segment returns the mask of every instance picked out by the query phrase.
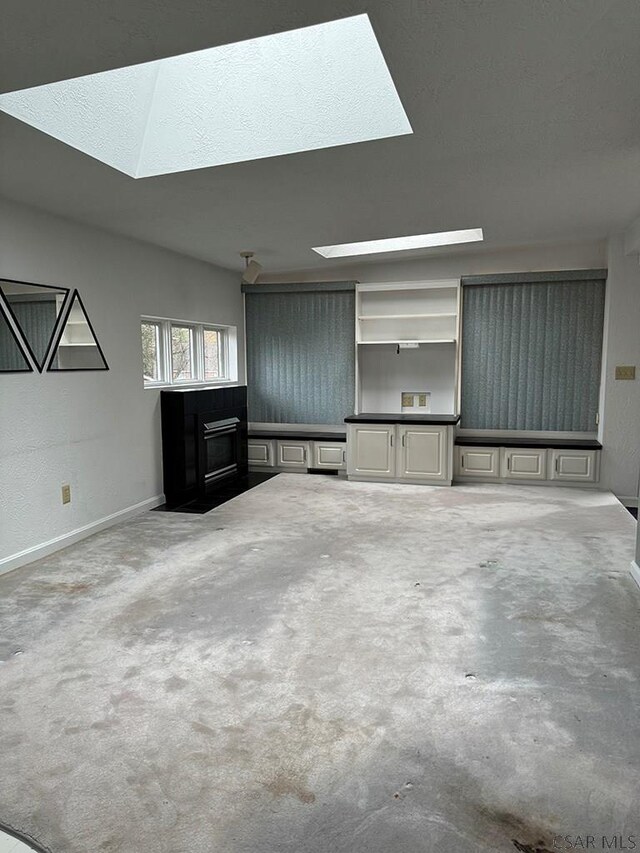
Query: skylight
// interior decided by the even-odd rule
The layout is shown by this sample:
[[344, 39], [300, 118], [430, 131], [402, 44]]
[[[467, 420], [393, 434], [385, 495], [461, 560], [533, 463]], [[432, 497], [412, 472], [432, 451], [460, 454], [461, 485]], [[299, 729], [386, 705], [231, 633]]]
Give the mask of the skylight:
[[413, 133], [366, 13], [336, 21], [72, 79], [0, 95], [0, 110], [135, 178], [203, 168]]
[[390, 252], [407, 251], [407, 250], [479, 241], [483, 240], [483, 232], [481, 228], [470, 229], [391, 238], [319, 247], [313, 247], [314, 251], [326, 258], [334, 258]]

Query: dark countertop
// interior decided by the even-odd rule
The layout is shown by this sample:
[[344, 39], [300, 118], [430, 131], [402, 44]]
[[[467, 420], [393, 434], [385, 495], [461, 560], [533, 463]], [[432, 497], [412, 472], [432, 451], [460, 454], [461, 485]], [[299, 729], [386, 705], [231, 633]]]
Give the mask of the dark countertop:
[[332, 441], [339, 442], [346, 442], [346, 433], [342, 432], [307, 431], [301, 430], [292, 431], [278, 430], [259, 430], [249, 429], [248, 434], [248, 438], [258, 438], [288, 440], [286, 439], [299, 440]]
[[351, 415], [345, 418], [346, 423], [412, 424], [417, 425], [456, 425], [460, 419], [460, 415], [448, 414], [432, 414], [428, 413], [422, 414], [380, 413], [364, 413], [356, 415]]
[[515, 447], [520, 448], [580, 449], [591, 449], [595, 450], [603, 448], [601, 443], [594, 439], [561, 439], [551, 438], [501, 437], [490, 437], [486, 436], [476, 437], [458, 435], [455, 439], [455, 444], [465, 446]]

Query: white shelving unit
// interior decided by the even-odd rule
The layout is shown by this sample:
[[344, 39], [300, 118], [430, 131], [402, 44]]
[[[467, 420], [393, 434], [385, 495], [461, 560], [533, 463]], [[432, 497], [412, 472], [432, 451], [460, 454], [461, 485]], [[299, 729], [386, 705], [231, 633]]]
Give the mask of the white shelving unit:
[[401, 396], [404, 391], [429, 392], [431, 413], [452, 414], [458, 412], [458, 385], [460, 309], [460, 280], [425, 282], [372, 283], [358, 285], [356, 295], [356, 412], [402, 412]]

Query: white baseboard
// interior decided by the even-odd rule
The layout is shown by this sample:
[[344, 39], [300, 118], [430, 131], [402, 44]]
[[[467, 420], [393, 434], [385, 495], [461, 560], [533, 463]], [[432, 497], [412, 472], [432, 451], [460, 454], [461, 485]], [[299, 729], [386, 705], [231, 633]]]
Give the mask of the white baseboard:
[[632, 562], [630, 568], [630, 572], [632, 577], [640, 588], [640, 566], [636, 562]]
[[109, 527], [160, 505], [165, 501], [164, 495], [157, 495], [153, 497], [69, 532], [0, 560], [0, 575], [11, 571], [69, 546], [85, 538]]

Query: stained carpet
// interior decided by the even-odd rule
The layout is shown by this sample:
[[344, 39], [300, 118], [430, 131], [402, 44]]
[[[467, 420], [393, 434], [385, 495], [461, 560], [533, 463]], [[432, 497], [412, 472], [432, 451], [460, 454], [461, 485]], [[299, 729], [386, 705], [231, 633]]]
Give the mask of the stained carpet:
[[0, 821], [58, 853], [454, 853], [555, 850], [557, 835], [640, 836], [640, 631], [640, 592], [629, 576], [636, 522], [611, 495], [597, 491], [480, 485], [437, 488], [347, 482], [339, 478], [281, 475], [204, 515], [149, 512], [0, 579]]

